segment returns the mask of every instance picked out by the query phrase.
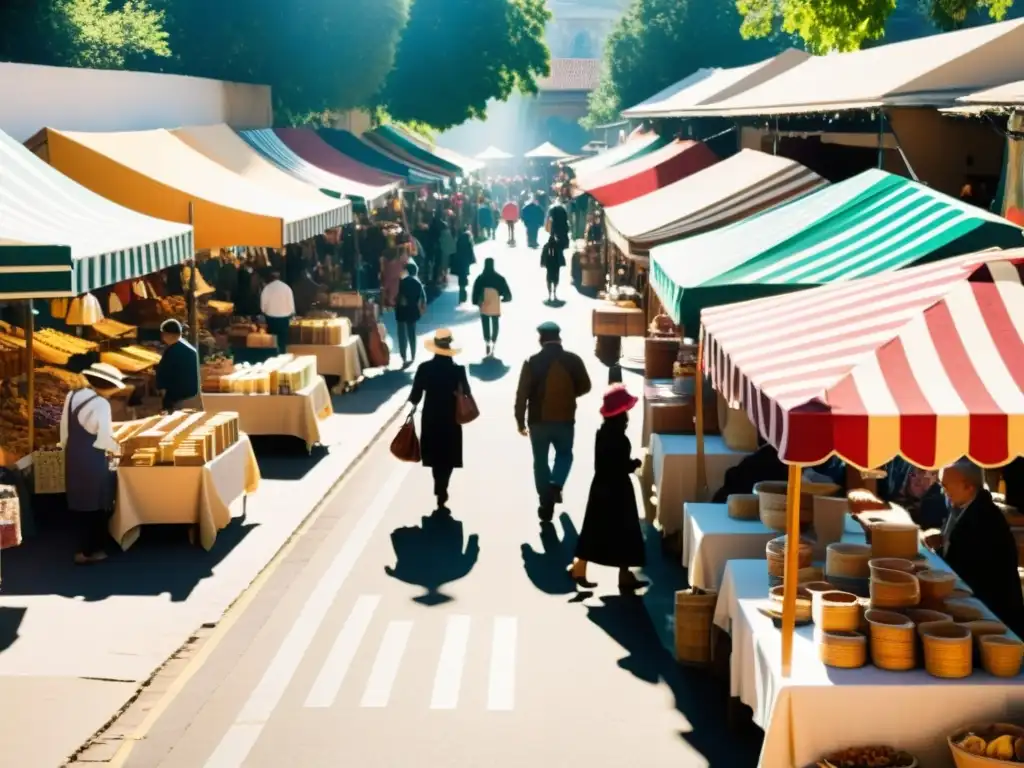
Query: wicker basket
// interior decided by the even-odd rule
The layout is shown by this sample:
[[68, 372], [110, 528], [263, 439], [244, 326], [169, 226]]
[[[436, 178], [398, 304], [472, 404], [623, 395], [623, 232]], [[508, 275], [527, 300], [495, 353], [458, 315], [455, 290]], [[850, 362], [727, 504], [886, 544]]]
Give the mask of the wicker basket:
[[746, 411], [742, 409], [728, 407], [726, 421], [719, 424], [722, 440], [730, 450], [746, 453], [752, 453], [758, 449], [758, 430], [751, 421]]
[[983, 635], [978, 640], [980, 650], [982, 665], [986, 672], [994, 676], [1007, 678], [1019, 676], [1024, 658], [1024, 642], [1014, 637], [1002, 635]]
[[911, 524], [887, 522], [882, 522], [871, 525], [871, 543], [873, 558], [900, 558], [913, 559], [917, 557], [919, 552], [918, 527]]
[[920, 634], [923, 642], [925, 666], [927, 672], [933, 676], [946, 679], [957, 679], [969, 676], [973, 670], [973, 651], [971, 631], [965, 627], [951, 622], [934, 622], [921, 625]]
[[833, 576], [846, 579], [868, 579], [870, 575], [869, 562], [871, 558], [871, 548], [865, 545], [850, 543], [834, 543], [827, 546], [825, 572], [827, 580], [832, 581]]
[[[809, 582], [821, 581], [824, 577], [820, 568], [814, 565], [798, 569], [797, 580], [798, 585], [803, 586]], [[784, 576], [780, 575], [776, 576], [770, 574], [768, 578], [769, 587], [779, 586], [784, 583]]]
[[812, 619], [816, 627], [825, 632], [854, 632], [859, 629], [861, 622], [861, 607], [858, 597], [850, 593], [840, 591], [818, 592], [812, 595]]
[[910, 574], [916, 573], [914, 563], [909, 560], [902, 558], [872, 558], [869, 562], [869, 570], [882, 569], [900, 571]]
[[922, 604], [939, 604], [947, 598], [954, 588], [958, 578], [953, 572], [937, 569], [926, 569], [918, 571], [916, 575], [920, 583], [921, 599]]
[[[782, 536], [768, 542], [766, 546], [766, 556], [769, 576], [780, 578], [784, 576], [785, 561], [786, 537]], [[798, 547], [798, 569], [811, 567], [813, 552], [812, 544], [805, 539], [800, 539]]]
[[975, 755], [961, 748], [958, 744], [967, 734], [979, 734], [988, 741], [993, 740], [998, 735], [1008, 734], [1015, 738], [1024, 737], [1024, 728], [1009, 724], [998, 723], [985, 725], [974, 725], [959, 729], [947, 739], [954, 761], [956, 768], [999, 768], [999, 766], [1012, 766], [1021, 764], [1007, 761]]
[[63, 450], [42, 450], [34, 452], [33, 459], [34, 490], [36, 494], [59, 494], [65, 492], [65, 474], [64, 455]]
[[954, 621], [959, 622], [965, 622], [981, 620], [985, 618], [985, 609], [973, 598], [951, 598], [944, 601], [941, 608], [942, 611], [952, 616]]
[[770, 529], [786, 533], [786, 498], [787, 482], [760, 482], [755, 484], [753, 488], [754, 494], [758, 496], [759, 506], [759, 516], [762, 523]]
[[812, 580], [814, 581], [802, 582], [798, 585], [808, 592], [812, 597], [812, 602], [818, 593], [836, 591], [836, 587], [827, 581], [819, 580]]
[[832, 632], [824, 631], [817, 636], [820, 661], [827, 666], [848, 669], [858, 668], [865, 665], [867, 657], [867, 638], [859, 632]]
[[[811, 620], [812, 602], [811, 594], [806, 590], [801, 587], [797, 587], [796, 612], [796, 622], [807, 622]], [[769, 597], [773, 608], [781, 614], [783, 612], [784, 598], [784, 586], [776, 586], [769, 589]]]
[[849, 501], [844, 497], [839, 497], [819, 495], [812, 498], [813, 516], [813, 526], [819, 550], [841, 540], [845, 532], [845, 527], [849, 509]]
[[697, 589], [688, 589], [675, 592], [675, 643], [677, 660], [682, 663], [698, 665], [706, 665], [711, 661], [713, 620], [717, 599], [717, 592]]
[[949, 622], [954, 621], [950, 615], [940, 611], [922, 608], [909, 608], [902, 612], [917, 626], [932, 622]]
[[920, 587], [915, 575], [901, 571], [872, 567], [872, 574], [870, 582], [870, 597], [872, 607], [883, 608], [904, 608], [917, 606], [920, 600]]
[[871, 609], [865, 612], [865, 619], [868, 624], [871, 643], [871, 658], [874, 665], [881, 669], [892, 671], [903, 671], [913, 669], [916, 663], [916, 641], [914, 624], [904, 615], [890, 611]]
[[753, 494], [730, 494], [727, 499], [727, 508], [728, 516], [733, 519], [749, 521], [755, 521], [759, 519], [759, 500], [757, 496]]

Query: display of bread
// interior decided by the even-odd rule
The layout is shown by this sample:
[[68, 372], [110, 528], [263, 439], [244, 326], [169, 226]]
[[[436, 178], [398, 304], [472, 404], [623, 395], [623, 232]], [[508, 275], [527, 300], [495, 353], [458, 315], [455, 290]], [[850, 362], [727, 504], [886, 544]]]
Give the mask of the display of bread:
[[115, 436], [122, 445], [122, 455], [129, 466], [148, 467], [162, 465], [191, 466], [204, 464], [222, 453], [239, 440], [238, 416], [237, 412], [222, 412], [214, 414], [191, 411], [177, 411], [172, 414], [116, 424], [114, 426]]
[[296, 356], [288, 353], [270, 358], [262, 363], [256, 364], [243, 363], [235, 366], [232, 372], [221, 377], [219, 391], [223, 393], [248, 394], [294, 394], [313, 384], [317, 375], [316, 356]]
[[289, 333], [290, 344], [330, 345], [337, 346], [346, 342], [351, 333], [351, 321], [347, 318], [301, 318], [293, 320], [290, 326]]
[[129, 325], [109, 317], [105, 317], [91, 327], [96, 332], [107, 338], [136, 337], [139, 330], [135, 326]]

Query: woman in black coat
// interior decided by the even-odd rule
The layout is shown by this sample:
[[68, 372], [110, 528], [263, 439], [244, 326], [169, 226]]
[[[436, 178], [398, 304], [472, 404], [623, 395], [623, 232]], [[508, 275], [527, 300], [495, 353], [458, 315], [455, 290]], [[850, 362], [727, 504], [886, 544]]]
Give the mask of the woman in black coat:
[[628, 421], [628, 412], [638, 401], [622, 384], [611, 387], [605, 395], [601, 411], [605, 419], [597, 434], [595, 446], [595, 468], [582, 529], [577, 543], [574, 562], [569, 573], [577, 584], [585, 587], [594, 586], [586, 580], [587, 562], [619, 568], [619, 585], [621, 589], [634, 590], [645, 584], [630, 571], [630, 567], [643, 566], [645, 562], [644, 542], [631, 476], [642, 463], [631, 456], [631, 444], [625, 432]]
[[460, 351], [452, 345], [453, 336], [450, 330], [440, 329], [424, 346], [436, 356], [418, 366], [408, 400], [416, 407], [424, 400], [421, 418], [421, 460], [423, 465], [432, 469], [434, 481], [434, 492], [437, 497], [438, 509], [444, 509], [448, 498], [448, 486], [453, 470], [463, 466], [462, 449], [462, 427], [456, 419], [456, 396], [461, 387], [462, 394], [471, 395], [465, 368], [455, 363], [453, 357]]

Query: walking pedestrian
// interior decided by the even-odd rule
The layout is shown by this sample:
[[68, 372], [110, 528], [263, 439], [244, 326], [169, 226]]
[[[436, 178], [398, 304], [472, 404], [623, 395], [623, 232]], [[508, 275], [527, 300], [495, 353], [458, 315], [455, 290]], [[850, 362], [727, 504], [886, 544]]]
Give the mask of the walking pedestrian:
[[486, 258], [482, 272], [473, 283], [472, 300], [473, 304], [479, 307], [487, 356], [491, 356], [498, 336], [499, 328], [499, 321], [502, 303], [511, 301], [512, 297], [506, 279], [494, 269], [494, 258]]
[[425, 289], [418, 277], [418, 269], [416, 263], [411, 261], [406, 265], [405, 272], [400, 282], [395, 312], [399, 349], [403, 364], [403, 368], [415, 361], [416, 351], [416, 324], [425, 312], [427, 303]]
[[519, 208], [517, 204], [514, 200], [509, 200], [502, 209], [501, 216], [507, 227], [508, 235], [507, 245], [515, 247], [515, 226], [519, 219]]
[[462, 427], [457, 420], [457, 398], [460, 393], [467, 396], [471, 394], [465, 368], [455, 363], [453, 358], [460, 350], [453, 346], [453, 335], [449, 329], [440, 329], [424, 344], [427, 350], [434, 353], [434, 357], [420, 365], [416, 372], [408, 401], [415, 407], [423, 401], [420, 443], [422, 465], [432, 469], [438, 511], [446, 508], [450, 478], [454, 470], [463, 466], [462, 441]]
[[457, 276], [459, 288], [459, 304], [464, 303], [467, 299], [468, 278], [471, 266], [476, 263], [472, 234], [467, 227], [459, 236], [456, 245], [456, 252], [452, 262], [452, 270]]
[[529, 248], [535, 248], [539, 247], [538, 236], [540, 230], [544, 223], [544, 212], [535, 194], [522, 208], [521, 216], [527, 235], [527, 244]]
[[478, 202], [478, 226], [482, 238], [487, 239], [492, 239], [496, 222], [495, 222], [492, 208], [490, 203], [485, 196], [481, 195]]
[[[538, 512], [541, 522], [551, 522], [555, 505], [561, 501], [563, 489], [572, 465], [576, 400], [590, 391], [591, 383], [582, 359], [563, 348], [558, 324], [548, 321], [537, 327], [542, 350], [523, 363], [516, 392], [515, 415], [520, 434], [530, 438], [534, 462], [534, 478], [540, 504]], [[554, 463], [549, 459], [553, 447]]]
[[553, 237], [545, 244], [541, 254], [541, 265], [545, 270], [548, 295], [548, 301], [553, 302], [557, 300], [557, 289], [560, 279], [560, 271], [566, 264], [563, 251], [557, 247]]
[[605, 419], [596, 436], [595, 445], [594, 479], [591, 484], [583, 525], [576, 547], [575, 558], [569, 573], [578, 585], [586, 587], [594, 586], [587, 581], [587, 562], [619, 568], [619, 589], [634, 590], [645, 585], [629, 568], [645, 565], [644, 543], [631, 475], [641, 466], [641, 461], [631, 457], [631, 445], [626, 433], [629, 412], [639, 400], [622, 385], [617, 383], [605, 393], [600, 413]]

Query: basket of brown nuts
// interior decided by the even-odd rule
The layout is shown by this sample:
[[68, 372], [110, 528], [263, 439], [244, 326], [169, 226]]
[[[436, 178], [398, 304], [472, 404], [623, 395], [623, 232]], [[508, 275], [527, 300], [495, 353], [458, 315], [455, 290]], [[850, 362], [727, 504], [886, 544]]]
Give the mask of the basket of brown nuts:
[[868, 746], [847, 748], [833, 753], [818, 761], [817, 768], [919, 768], [919, 762], [914, 756], [906, 752], [887, 746]]

